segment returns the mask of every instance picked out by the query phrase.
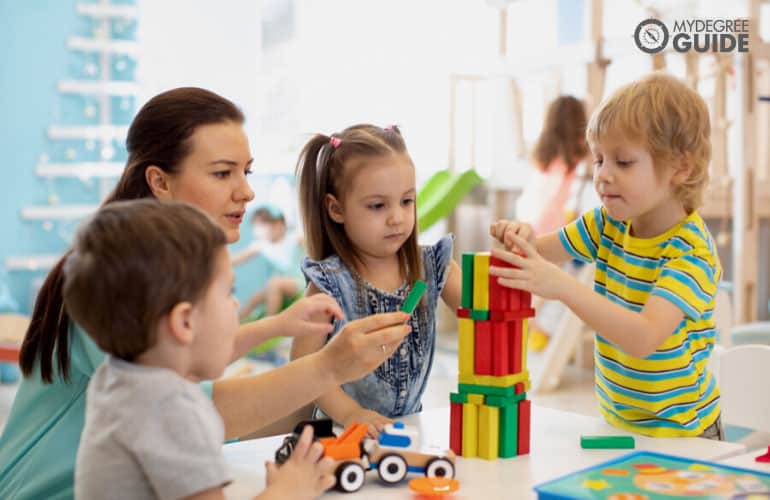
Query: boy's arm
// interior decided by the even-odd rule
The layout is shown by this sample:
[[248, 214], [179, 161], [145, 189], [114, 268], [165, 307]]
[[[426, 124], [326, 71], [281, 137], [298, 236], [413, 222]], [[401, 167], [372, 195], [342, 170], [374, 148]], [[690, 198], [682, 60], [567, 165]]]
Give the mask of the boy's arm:
[[544, 297], [562, 301], [580, 318], [603, 337], [634, 357], [645, 358], [651, 354], [673, 333], [684, 317], [684, 312], [668, 300], [654, 295], [650, 296], [641, 312], [631, 311], [588, 289], [575, 278], [541, 257], [532, 246], [521, 238], [514, 237], [516, 244], [524, 251], [524, 256], [496, 249], [492, 250], [493, 255], [518, 267], [520, 269], [490, 268], [490, 274], [498, 277], [500, 283], [505, 286], [523, 289]]
[[560, 264], [569, 261], [572, 257], [562, 244], [558, 231], [557, 231], [541, 236], [536, 239], [536, 248], [538, 253], [548, 261], [556, 264]]
[[666, 299], [656, 296], [650, 296], [640, 312], [631, 311], [589, 289], [572, 276], [563, 272], [564, 291], [556, 298], [569, 307], [572, 311], [601, 336], [628, 354], [643, 359], [655, 352], [676, 329], [685, 316], [683, 311]]
[[461, 304], [462, 286], [462, 272], [459, 266], [453, 258], [450, 262], [450, 267], [444, 288], [441, 294], [441, 298], [452, 311], [456, 311]]

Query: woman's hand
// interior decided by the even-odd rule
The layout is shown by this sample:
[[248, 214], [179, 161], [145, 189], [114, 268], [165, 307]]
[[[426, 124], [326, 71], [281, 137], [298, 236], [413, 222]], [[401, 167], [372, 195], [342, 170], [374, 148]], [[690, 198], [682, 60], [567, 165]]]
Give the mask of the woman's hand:
[[501, 243], [509, 251], [514, 251], [518, 253], [522, 253], [520, 248], [515, 243], [513, 237], [517, 236], [525, 241], [529, 242], [532, 246], [536, 246], [536, 236], [534, 230], [531, 225], [523, 222], [515, 221], [500, 220], [490, 225], [490, 235]]
[[406, 322], [411, 315], [401, 312], [391, 312], [378, 314], [355, 320], [350, 322], [328, 343], [319, 352], [323, 358], [323, 364], [333, 375], [338, 385], [361, 378], [369, 373], [388, 359], [410, 331], [411, 327]]
[[303, 297], [276, 316], [281, 329], [281, 334], [294, 337], [299, 337], [311, 335], [326, 335], [333, 331], [332, 321], [334, 318], [342, 320], [344, 315], [338, 303], [330, 295], [323, 293], [319, 293], [308, 297]]
[[549, 262], [539, 255], [533, 245], [515, 233], [507, 234], [515, 248], [519, 249], [522, 255], [508, 251], [492, 248], [491, 255], [516, 267], [512, 268], [494, 266], [490, 266], [489, 275], [497, 277], [499, 284], [511, 288], [521, 289], [548, 299], [555, 299], [560, 300], [560, 295], [564, 290], [564, 278], [568, 276], [557, 266]]

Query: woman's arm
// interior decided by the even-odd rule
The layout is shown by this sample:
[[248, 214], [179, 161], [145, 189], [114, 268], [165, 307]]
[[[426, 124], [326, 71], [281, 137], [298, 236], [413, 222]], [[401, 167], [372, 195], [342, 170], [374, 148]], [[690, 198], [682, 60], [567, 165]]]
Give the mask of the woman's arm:
[[[316, 400], [316, 404], [331, 418], [335, 421], [345, 424], [348, 416], [353, 412], [361, 408], [356, 401], [351, 398], [339, 387], [335, 387]], [[295, 338], [292, 343], [290, 359], [295, 360], [316, 352], [322, 349], [326, 341], [326, 337], [316, 336], [308, 336], [301, 338]], [[311, 296], [315, 296], [321, 292], [311, 281], [306, 290], [306, 297]]]
[[335, 338], [320, 350], [264, 374], [241, 378], [220, 380], [213, 384], [213, 401], [223, 419], [227, 439], [248, 435], [309, 403], [330, 390], [346, 382], [360, 378], [384, 362], [410, 331], [405, 322], [409, 317], [406, 313], [394, 312], [375, 315], [349, 322]]

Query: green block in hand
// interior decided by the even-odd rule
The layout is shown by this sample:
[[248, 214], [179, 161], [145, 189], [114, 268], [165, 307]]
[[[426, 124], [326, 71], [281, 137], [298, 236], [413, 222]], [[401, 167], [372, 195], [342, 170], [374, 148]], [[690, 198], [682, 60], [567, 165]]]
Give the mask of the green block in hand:
[[402, 303], [401, 311], [407, 313], [411, 315], [414, 311], [426, 289], [426, 283], [422, 280], [417, 280], [409, 294], [403, 304]]

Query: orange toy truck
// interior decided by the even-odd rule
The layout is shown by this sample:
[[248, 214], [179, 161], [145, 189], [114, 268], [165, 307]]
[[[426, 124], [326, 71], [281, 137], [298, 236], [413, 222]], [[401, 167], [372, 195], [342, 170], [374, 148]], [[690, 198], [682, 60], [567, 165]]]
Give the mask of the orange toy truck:
[[281, 464], [288, 460], [301, 432], [305, 425], [311, 425], [314, 429], [315, 438], [324, 446], [324, 455], [334, 458], [338, 463], [335, 472], [337, 489], [346, 492], [353, 492], [359, 490], [365, 482], [365, 471], [372, 469], [377, 470], [380, 479], [388, 484], [397, 484], [405, 478], [408, 472], [424, 473], [426, 477], [454, 478], [455, 454], [450, 450], [419, 447], [417, 441], [417, 433], [400, 422], [386, 425], [377, 440], [366, 438], [368, 425], [355, 423], [351, 425], [338, 437], [333, 434], [332, 423], [329, 419], [301, 422], [295, 429], [294, 433], [286, 437], [282, 445], [276, 452], [276, 463]]

